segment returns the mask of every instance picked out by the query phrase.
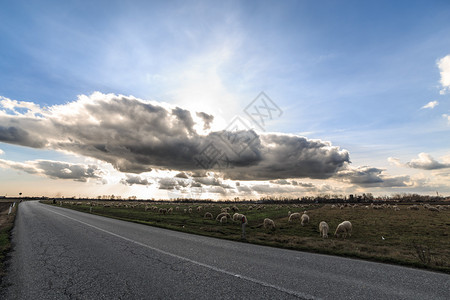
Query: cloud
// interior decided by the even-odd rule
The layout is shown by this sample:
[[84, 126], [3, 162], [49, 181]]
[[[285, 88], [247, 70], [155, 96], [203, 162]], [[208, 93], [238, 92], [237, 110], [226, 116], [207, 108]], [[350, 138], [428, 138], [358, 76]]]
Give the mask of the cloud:
[[204, 123], [203, 129], [206, 130], [211, 128], [211, 123], [213, 122], [214, 118], [215, 117], [211, 115], [203, 112], [197, 112], [196, 115], [202, 119]]
[[365, 166], [359, 167], [353, 167], [347, 166], [347, 168], [340, 171], [334, 176], [336, 179], [363, 187], [405, 187], [409, 185], [410, 177], [408, 176], [390, 176], [383, 174], [384, 170], [377, 168]]
[[73, 164], [63, 162], [44, 160], [29, 161], [24, 163], [15, 162], [6, 160], [0, 160], [0, 167], [6, 167], [32, 174], [44, 175], [53, 179], [69, 179], [81, 182], [86, 182], [90, 179], [101, 179], [105, 172], [95, 165]]
[[145, 178], [143, 178], [139, 176], [127, 174], [126, 177], [126, 178], [121, 179], [120, 183], [131, 186], [135, 184], [138, 185], [143, 185], [147, 186], [153, 184], [150, 182]]
[[0, 155], [3, 155], [5, 153], [1, 148], [0, 151]]
[[439, 105], [439, 102], [437, 101], [431, 101], [425, 105], [420, 108], [423, 109], [432, 109], [438, 105]]
[[441, 94], [445, 94], [446, 92], [450, 91], [450, 54], [440, 59], [437, 63], [438, 67], [439, 67], [440, 73], [441, 78], [440, 81], [442, 88], [440, 92]]
[[136, 98], [96, 92], [89, 96], [81, 95], [76, 101], [40, 109], [32, 103], [26, 104], [37, 113], [18, 113], [16, 107], [19, 102], [5, 101], [10, 111], [14, 110], [15, 114], [9, 114], [4, 110], [0, 110], [0, 142], [15, 144], [30, 147], [66, 151], [108, 162], [121, 172], [140, 174], [154, 168], [190, 172], [212, 171], [221, 172], [226, 179], [247, 180], [271, 180], [291, 178], [308, 178], [323, 179], [330, 178], [340, 170], [344, 164], [349, 162], [349, 153], [322, 140], [312, 140], [299, 136], [275, 133], [258, 134], [252, 130], [229, 131], [217, 131], [202, 135], [195, 130], [196, 122], [212, 121], [212, 116], [204, 114], [194, 114], [182, 108]]
[[450, 168], [450, 163], [441, 163], [433, 159], [430, 154], [424, 153], [420, 153], [417, 159], [413, 159], [409, 162], [406, 163], [406, 166], [412, 168], [428, 170], [433, 170], [446, 168]]
[[447, 119], [449, 126], [450, 124], [450, 115], [446, 114], [443, 114], [442, 117], [446, 119]]
[[405, 165], [400, 162], [400, 159], [392, 157], [390, 157], [389, 156], [388, 161], [391, 163], [397, 166], [403, 166]]
[[189, 178], [187, 174], [183, 172], [181, 172], [177, 174], [176, 173], [175, 177], [180, 178], [188, 179]]

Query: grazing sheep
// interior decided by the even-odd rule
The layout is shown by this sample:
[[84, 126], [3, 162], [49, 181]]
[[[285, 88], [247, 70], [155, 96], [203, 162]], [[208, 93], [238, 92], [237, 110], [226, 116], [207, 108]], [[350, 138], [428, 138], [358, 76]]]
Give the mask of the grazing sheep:
[[220, 223], [223, 223], [221, 224], [226, 223], [227, 223], [227, 218], [225, 215], [220, 218]]
[[218, 216], [217, 214], [216, 220], [219, 221], [220, 221], [223, 216], [228, 217], [226, 218], [231, 218], [230, 214], [226, 213], [227, 212], [224, 212], [220, 213]]
[[233, 214], [233, 218], [232, 216], [233, 221], [238, 221], [242, 219], [242, 215], [243, 216], [245, 215], [238, 213]]
[[438, 212], [439, 212], [439, 209], [435, 207], [431, 206], [429, 206], [428, 209], [429, 211]]
[[188, 211], [190, 215], [192, 212], [192, 208], [189, 208]]
[[169, 212], [169, 214], [173, 212], [173, 208], [169, 208], [167, 211], [168, 214]]
[[202, 206], [198, 206], [197, 209], [198, 213], [199, 212], [202, 210]]
[[346, 236], [351, 237], [352, 227], [352, 225], [350, 221], [344, 221], [337, 226], [334, 236], [337, 237], [341, 236], [348, 237]]
[[306, 213], [306, 210], [303, 215], [301, 217], [301, 225], [303, 226], [308, 223], [309, 223], [309, 217]]
[[213, 219], [213, 215], [209, 212], [206, 212], [204, 216], [205, 219]]
[[408, 209], [411, 210], [419, 210], [419, 207], [416, 205], [411, 205], [413, 206], [409, 206]]
[[239, 208], [236, 206], [232, 206], [231, 209], [234, 213], [235, 212], [239, 211]]
[[296, 219], [301, 219], [301, 217], [300, 213], [292, 213], [289, 217], [288, 222], [291, 222]]
[[324, 238], [328, 238], [328, 234], [329, 228], [328, 224], [324, 221], [321, 221], [319, 225], [319, 229], [320, 235]]
[[273, 220], [268, 218], [265, 218], [264, 221], [263, 225], [265, 229], [271, 228], [269, 229], [275, 229], [275, 224]]
[[167, 212], [167, 209], [163, 208], [160, 208], [159, 211], [159, 213], [164, 214], [168, 213]]
[[187, 209], [182, 210], [185, 212], [183, 213], [187, 213]]
[[248, 224], [247, 218], [246, 216], [242, 214], [239, 214], [235, 217], [237, 218], [232, 219], [235, 221], [239, 221], [242, 225], [242, 223], [244, 224]]

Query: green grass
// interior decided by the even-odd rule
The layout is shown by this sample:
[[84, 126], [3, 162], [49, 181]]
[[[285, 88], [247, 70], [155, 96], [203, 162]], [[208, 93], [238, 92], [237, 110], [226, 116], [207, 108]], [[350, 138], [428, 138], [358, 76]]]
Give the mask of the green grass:
[[[313, 205], [301, 207], [290, 205], [253, 205], [255, 209], [249, 210], [249, 204], [237, 205], [239, 212], [246, 215], [249, 223], [246, 228], [246, 242], [298, 250], [351, 257], [423, 268], [450, 273], [450, 210], [432, 212], [422, 207], [417, 211], [407, 210], [405, 205], [399, 212], [388, 208], [380, 210], [367, 209], [362, 206], [354, 208], [347, 207], [343, 209], [333, 208], [329, 205]], [[173, 214], [161, 214], [156, 210], [145, 211], [145, 203], [132, 208], [117, 207], [113, 205], [126, 205], [122, 202], [116, 202], [110, 207], [104, 207], [100, 201], [98, 205], [93, 207], [93, 213], [114, 218], [196, 234], [241, 241], [241, 225], [230, 221], [225, 225], [213, 220], [207, 220], [202, 217], [207, 210], [215, 216], [220, 213], [220, 208], [233, 206], [222, 204], [197, 204], [193, 205], [160, 203], [147, 205], [162, 208], [174, 208]], [[332, 237], [336, 226], [345, 219], [353, 223], [353, 232], [351, 237], [345, 239]], [[301, 213], [307, 209], [311, 222], [305, 226], [301, 226], [299, 221], [292, 223], [288, 223], [288, 211]], [[330, 226], [329, 239], [324, 239], [319, 236], [318, 223], [324, 219]], [[65, 202], [62, 206], [89, 213], [91, 205], [74, 205]], [[276, 230], [267, 230], [262, 227], [264, 218], [272, 218], [276, 224]], [[189, 207], [193, 209], [191, 214], [182, 212]], [[199, 213], [195, 208], [199, 205], [203, 207]], [[178, 206], [179, 210], [174, 209]]]

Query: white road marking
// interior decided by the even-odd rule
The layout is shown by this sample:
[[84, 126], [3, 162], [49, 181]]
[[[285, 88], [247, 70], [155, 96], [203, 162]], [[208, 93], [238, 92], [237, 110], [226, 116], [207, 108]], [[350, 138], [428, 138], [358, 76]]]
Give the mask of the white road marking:
[[53, 210], [46, 208], [42, 207], [43, 209], [72, 220], [93, 228], [103, 232], [130, 242], [163, 254], [169, 256], [203, 267], [210, 269], [217, 272], [236, 277], [267, 287], [272, 288], [277, 290], [297, 297], [303, 299], [321, 299], [314, 296], [300, 292], [295, 291], [288, 289], [275, 285], [253, 278], [235, 273], [200, 262], [184, 257], [150, 246], [128, 238], [118, 234], [109, 231], [79, 220], [57, 212]]

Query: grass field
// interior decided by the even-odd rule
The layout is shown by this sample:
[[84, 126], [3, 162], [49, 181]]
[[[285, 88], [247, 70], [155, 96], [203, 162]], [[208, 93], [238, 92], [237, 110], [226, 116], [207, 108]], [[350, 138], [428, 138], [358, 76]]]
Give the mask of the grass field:
[[10, 249], [11, 245], [10, 240], [10, 232], [13, 227], [14, 221], [17, 205], [12, 209], [11, 214], [8, 214], [10, 205], [13, 203], [9, 201], [0, 201], [0, 282], [5, 272], [4, 262], [7, 254]]
[[[246, 242], [312, 252], [344, 256], [405, 265], [435, 270], [450, 273], [450, 209], [433, 212], [419, 205], [419, 210], [410, 210], [405, 206], [399, 206], [400, 210], [396, 212], [393, 208], [375, 209], [361, 205], [354, 207], [334, 208], [330, 205], [279, 205], [275, 204], [265, 205], [240, 204], [235, 206], [247, 216], [248, 222], [246, 229]], [[61, 206], [82, 211], [96, 214], [185, 232], [233, 240], [241, 240], [241, 225], [230, 220], [225, 224], [203, 218], [205, 212], [210, 212], [215, 216], [219, 214], [222, 208], [234, 206], [230, 204], [203, 204], [145, 203], [101, 202], [97, 201], [92, 203], [84, 202], [63, 202]], [[351, 238], [333, 238], [335, 227], [344, 220], [349, 220], [353, 225], [353, 232]], [[302, 212], [306, 210], [311, 222], [305, 226], [301, 226], [299, 221], [288, 223], [288, 212]], [[318, 223], [324, 219], [330, 226], [329, 239], [324, 239], [319, 236]], [[273, 219], [276, 225], [276, 229], [266, 229], [262, 226], [264, 218]], [[171, 214], [163, 214], [158, 212], [159, 208], [174, 209]], [[185, 212], [190, 207], [193, 213]], [[196, 211], [198, 206], [202, 207], [200, 211]], [[144, 210], [147, 204], [148, 210]], [[61, 205], [60, 201], [56, 205]]]

